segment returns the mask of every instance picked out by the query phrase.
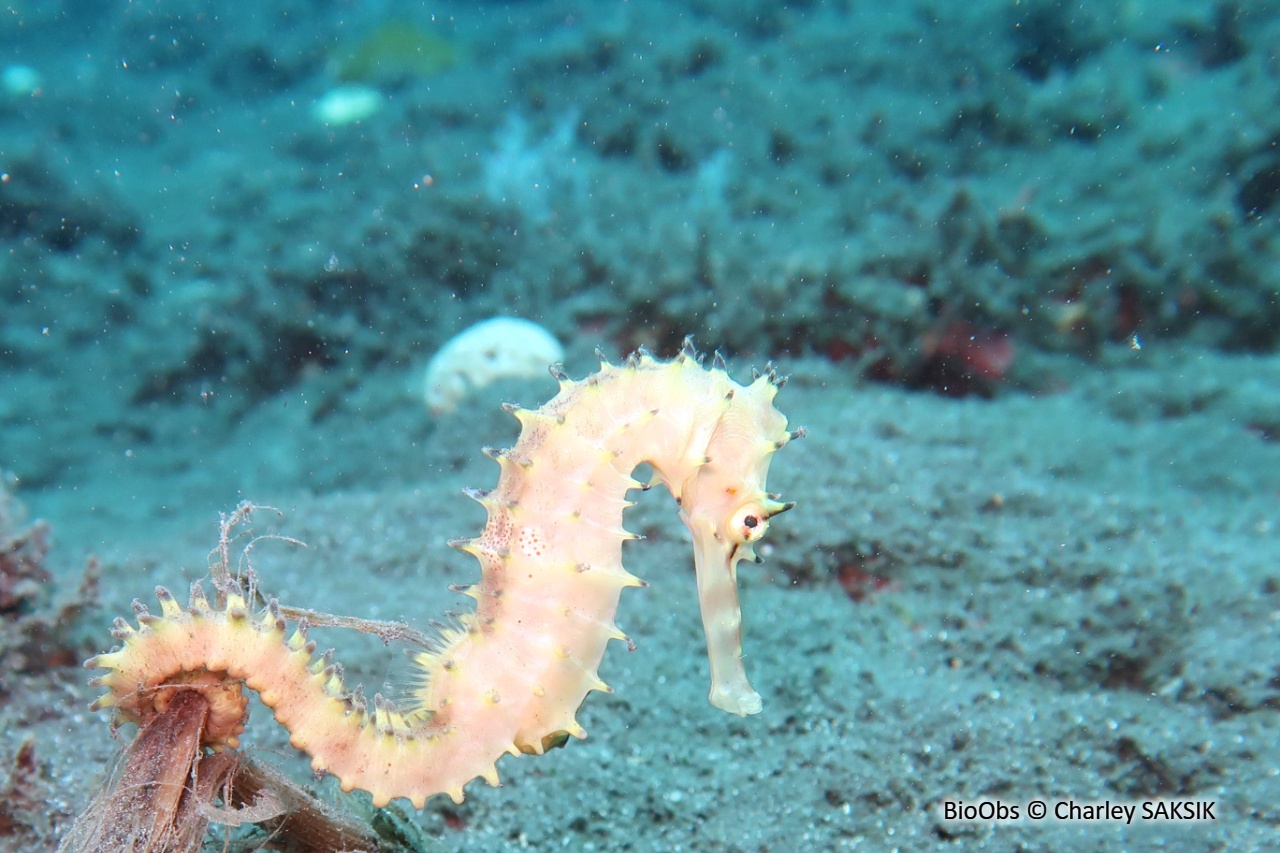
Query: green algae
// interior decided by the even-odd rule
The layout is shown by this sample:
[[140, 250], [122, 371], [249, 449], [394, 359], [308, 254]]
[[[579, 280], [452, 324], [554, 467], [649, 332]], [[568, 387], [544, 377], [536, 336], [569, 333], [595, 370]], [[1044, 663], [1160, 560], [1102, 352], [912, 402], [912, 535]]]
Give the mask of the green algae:
[[441, 72], [453, 65], [457, 58], [455, 49], [449, 41], [406, 21], [389, 20], [358, 40], [341, 46], [333, 54], [336, 76], [343, 81], [376, 84], [399, 82], [409, 78], [430, 76]]

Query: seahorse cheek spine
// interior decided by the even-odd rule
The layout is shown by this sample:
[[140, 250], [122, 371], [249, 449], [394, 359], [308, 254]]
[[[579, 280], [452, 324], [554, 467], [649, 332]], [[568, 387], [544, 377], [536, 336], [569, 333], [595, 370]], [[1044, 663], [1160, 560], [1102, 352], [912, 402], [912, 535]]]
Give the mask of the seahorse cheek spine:
[[[163, 616], [140, 615], [138, 630], [116, 623], [125, 647], [86, 663], [110, 671], [97, 682], [110, 689], [96, 706], [117, 706], [119, 718], [139, 722], [149, 713], [148, 697], [174, 679], [231, 677], [258, 691], [289, 731], [293, 745], [313, 755], [313, 769], [336, 774], [344, 790], [369, 790], [376, 807], [403, 796], [419, 807], [440, 791], [461, 802], [464, 785], [478, 775], [497, 785], [496, 759], [503, 754], [538, 753], [565, 735], [586, 736], [574, 715], [588, 692], [609, 689], [596, 674], [608, 640], [626, 638], [613, 622], [621, 589], [642, 584], [621, 566], [622, 542], [635, 537], [621, 527], [627, 491], [641, 486], [630, 473], [646, 461], [676, 499], [692, 537], [712, 675], [711, 702], [743, 716], [760, 711], [760, 700], [742, 670], [736, 563], [751, 558], [770, 516], [789, 508], [764, 492], [770, 457], [790, 439], [785, 418], [772, 407], [777, 382], [772, 373], [744, 387], [733, 382], [719, 365], [707, 371], [687, 352], [667, 363], [644, 355], [575, 383], [565, 379], [557, 396], [540, 410], [514, 410], [523, 428], [512, 450], [493, 454], [502, 468], [494, 491], [473, 493], [489, 517], [481, 536], [454, 544], [481, 562], [481, 581], [465, 590], [477, 607], [443, 635], [435, 649], [417, 655], [421, 682], [404, 712], [377, 696], [371, 713], [359, 693], [346, 694], [340, 667], [315, 659], [303, 624], [289, 637], [274, 605], [252, 614], [238, 592], [211, 609], [197, 586], [188, 612], [160, 589]], [[228, 721], [221, 745], [234, 746], [235, 724]]]

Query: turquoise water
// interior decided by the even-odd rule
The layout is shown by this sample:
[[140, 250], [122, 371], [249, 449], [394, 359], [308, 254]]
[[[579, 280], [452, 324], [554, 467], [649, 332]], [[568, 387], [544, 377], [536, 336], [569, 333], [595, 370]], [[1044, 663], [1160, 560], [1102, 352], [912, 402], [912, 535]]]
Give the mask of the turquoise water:
[[[309, 541], [307, 556], [272, 549], [259, 568], [294, 604], [424, 625], [457, 605], [444, 587], [473, 579], [474, 566], [442, 545], [483, 523], [457, 489], [492, 486], [496, 473], [479, 448], [512, 442], [516, 428], [497, 403], [540, 404], [556, 391], [545, 371], [465, 381], [455, 409], [433, 411], [423, 398], [429, 361], [460, 332], [489, 317], [524, 317], [552, 334], [573, 377], [642, 346], [669, 358], [688, 334], [740, 377], [772, 360], [793, 377], [777, 403], [810, 437], [779, 455], [772, 482], [800, 507], [778, 520], [765, 566], [744, 571], [747, 659], [763, 671], [764, 715], [739, 722], [710, 709], [682, 528], [656, 496], [634, 510], [650, 540], [625, 553], [655, 589], [625, 595], [620, 619], [642, 651], [606, 655], [606, 680], [634, 683], [589, 700], [591, 739], [544, 758], [513, 762], [514, 781], [455, 807], [433, 803], [412, 818], [451, 850], [560, 844], [578, 849], [1077, 849], [1100, 836], [1112, 849], [1260, 849], [1274, 844], [1280, 656], [1275, 499], [1279, 491], [1280, 133], [1279, 3], [1123, 0], [927, 2], [655, 2], [106, 4], [11, 2], [0, 16], [0, 467], [13, 502], [0, 517], [0, 583], [4, 768], [29, 735], [46, 769], [16, 825], [0, 819], [0, 841], [17, 849], [53, 848], [107, 771], [114, 745], [76, 662], [111, 645], [110, 621], [159, 582], [179, 591], [204, 573], [219, 514], [245, 498], [282, 507], [277, 532]], [[1217, 801], [1213, 821], [946, 821], [942, 801], [1026, 803]], [[100, 606], [54, 620], [92, 553], [101, 557]], [[260, 708], [261, 751], [305, 783], [307, 774]], [[375, 647], [343, 657], [371, 686], [400, 677]], [[508, 334], [492, 350], [529, 348]], [[404, 590], [433, 590], [420, 608]]]

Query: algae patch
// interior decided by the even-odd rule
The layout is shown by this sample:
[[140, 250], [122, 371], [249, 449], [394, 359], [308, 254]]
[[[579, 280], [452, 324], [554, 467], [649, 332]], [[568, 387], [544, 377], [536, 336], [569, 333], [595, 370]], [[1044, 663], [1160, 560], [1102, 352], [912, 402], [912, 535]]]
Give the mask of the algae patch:
[[358, 40], [338, 47], [332, 57], [335, 76], [346, 83], [383, 84], [399, 82], [409, 78], [430, 76], [442, 72], [454, 64], [457, 58], [456, 51], [450, 42], [409, 22], [394, 20], [384, 23]]

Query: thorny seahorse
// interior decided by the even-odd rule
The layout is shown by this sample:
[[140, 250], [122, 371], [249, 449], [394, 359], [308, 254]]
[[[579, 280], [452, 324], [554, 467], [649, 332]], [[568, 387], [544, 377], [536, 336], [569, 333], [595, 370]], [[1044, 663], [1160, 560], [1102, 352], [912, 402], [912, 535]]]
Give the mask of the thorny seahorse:
[[781, 382], [772, 368], [745, 387], [731, 380], [719, 355], [707, 370], [687, 340], [682, 353], [666, 362], [642, 352], [576, 382], [554, 366], [560, 392], [537, 411], [508, 406], [523, 427], [514, 448], [492, 454], [502, 468], [496, 489], [468, 493], [486, 508], [489, 520], [480, 536], [452, 544], [480, 560], [480, 582], [462, 589], [477, 605], [415, 658], [420, 678], [403, 710], [377, 695], [369, 712], [361, 688], [349, 693], [329, 653], [316, 659], [304, 619], [291, 631], [275, 600], [260, 608], [237, 583], [223, 584], [213, 605], [196, 583], [187, 609], [160, 587], [158, 616], [135, 602], [138, 628], [116, 619], [115, 634], [124, 644], [85, 663], [108, 672], [93, 682], [109, 689], [93, 708], [114, 707], [116, 721], [145, 722], [178, 690], [202, 690], [211, 701], [205, 744], [215, 749], [236, 746], [246, 718], [242, 684], [257, 691], [317, 771], [337, 775], [343, 789], [370, 791], [375, 807], [404, 796], [420, 809], [429, 797], [444, 792], [461, 803], [464, 785], [477, 776], [498, 785], [496, 760], [504, 754], [541, 753], [567, 736], [586, 737], [574, 716], [589, 690], [609, 691], [596, 673], [608, 640], [627, 638], [613, 623], [621, 589], [643, 584], [621, 566], [622, 542], [637, 537], [621, 527], [628, 490], [648, 487], [631, 476], [646, 461], [674, 497], [693, 541], [698, 590], [710, 662], [712, 704], [736, 715], [756, 714], [762, 703], [743, 671], [736, 572], [739, 561], [752, 558], [772, 516], [792, 507], [765, 490], [772, 454], [798, 435], [772, 404]]

